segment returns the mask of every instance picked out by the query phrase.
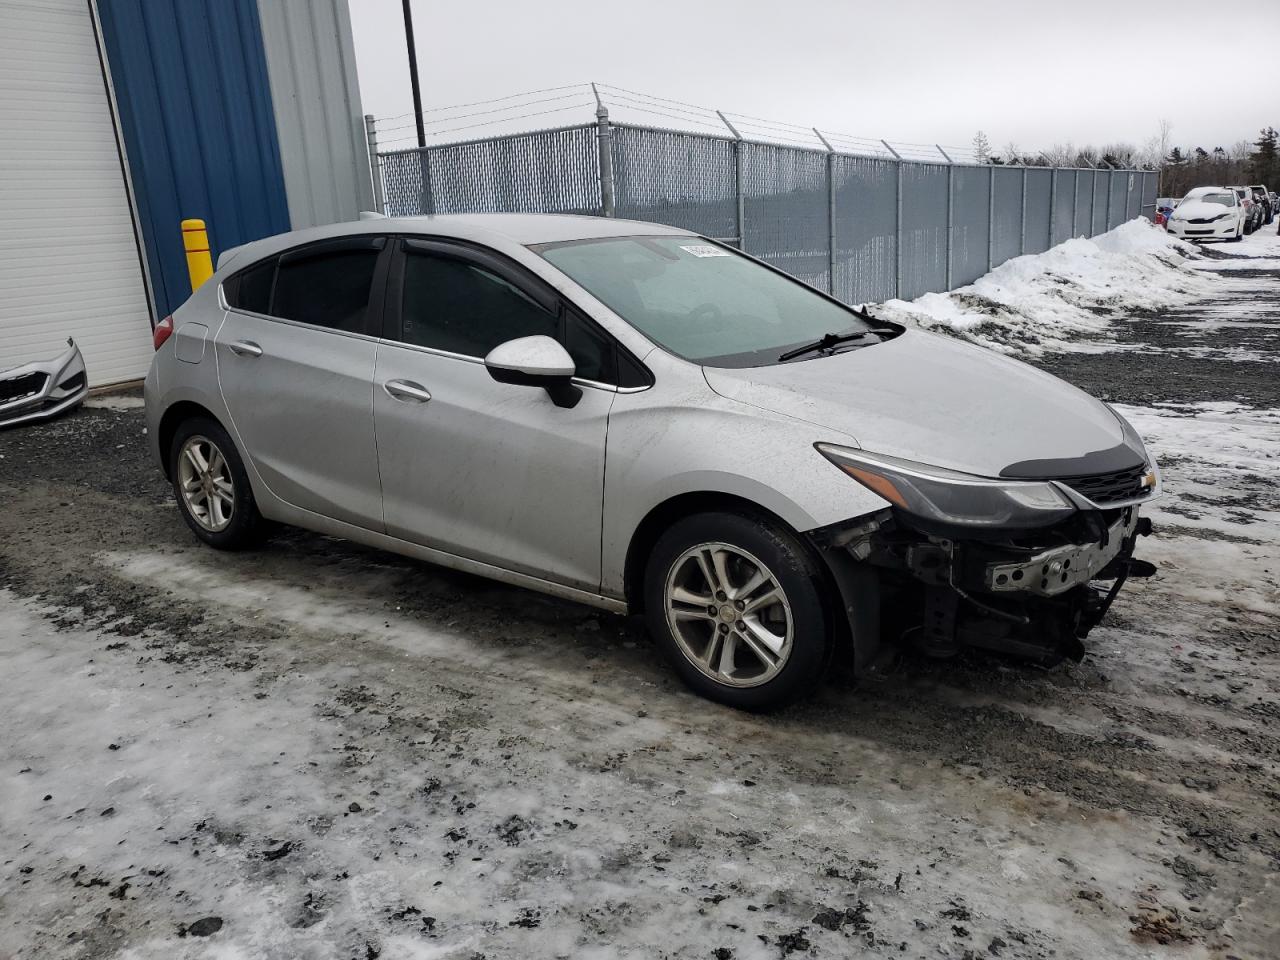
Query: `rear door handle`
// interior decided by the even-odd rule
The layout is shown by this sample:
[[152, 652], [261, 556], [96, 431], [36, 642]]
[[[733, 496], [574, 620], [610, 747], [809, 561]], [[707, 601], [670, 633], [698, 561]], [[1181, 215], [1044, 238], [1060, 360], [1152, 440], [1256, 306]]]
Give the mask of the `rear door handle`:
[[228, 345], [230, 350], [234, 353], [241, 356], [256, 357], [262, 356], [263, 352], [262, 348], [254, 342], [245, 340], [232, 342]]
[[427, 403], [431, 398], [431, 393], [421, 385], [410, 381], [400, 380], [392, 380], [384, 383], [383, 387], [386, 393], [395, 400], [406, 402]]

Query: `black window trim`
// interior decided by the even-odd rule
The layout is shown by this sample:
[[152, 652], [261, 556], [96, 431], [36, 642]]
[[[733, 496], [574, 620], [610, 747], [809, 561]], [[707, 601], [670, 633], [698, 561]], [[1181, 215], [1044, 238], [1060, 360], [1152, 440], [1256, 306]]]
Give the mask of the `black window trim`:
[[[390, 263], [395, 244], [388, 243], [389, 236], [381, 234], [355, 234], [318, 240], [285, 249], [260, 258], [242, 267], [219, 283], [218, 296], [220, 306], [227, 311], [242, 315], [336, 335], [372, 340], [380, 339]], [[368, 306], [362, 331], [349, 331], [232, 306], [226, 295], [225, 285], [269, 261], [275, 261], [268, 305], [274, 300], [275, 288], [281, 263], [299, 261], [333, 252], [375, 250], [380, 252], [371, 280]]]
[[556, 315], [559, 324], [558, 341], [565, 343], [565, 315], [571, 309], [578, 319], [613, 345], [616, 359], [615, 374], [620, 371], [625, 358], [646, 382], [642, 385], [625, 387], [574, 376], [571, 381], [576, 385], [618, 393], [635, 393], [650, 389], [655, 382], [652, 372], [610, 332], [605, 329], [576, 304], [526, 267], [492, 248], [459, 238], [416, 235], [397, 235], [398, 242], [389, 245], [393, 250], [387, 273], [382, 328], [377, 336], [396, 346], [447, 358], [482, 364], [485, 358], [442, 349], [407, 343], [402, 338], [402, 316], [404, 265], [409, 252], [423, 252], [472, 263], [492, 272], [527, 296], [536, 304]]

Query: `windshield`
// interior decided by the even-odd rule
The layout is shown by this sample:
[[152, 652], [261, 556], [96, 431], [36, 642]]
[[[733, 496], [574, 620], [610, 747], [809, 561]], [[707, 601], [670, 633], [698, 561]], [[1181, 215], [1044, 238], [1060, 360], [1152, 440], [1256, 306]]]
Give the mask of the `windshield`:
[[594, 239], [541, 245], [532, 248], [646, 336], [674, 354], [691, 361], [712, 366], [741, 367], [775, 363], [783, 352], [830, 334], [856, 334], [873, 329], [851, 311], [800, 283], [726, 248], [690, 235]]
[[1233, 206], [1235, 202], [1234, 196], [1230, 194], [1222, 192], [1217, 193], [1213, 193], [1194, 195], [1196, 194], [1188, 195], [1186, 201], [1196, 201], [1219, 204], [1225, 206]]

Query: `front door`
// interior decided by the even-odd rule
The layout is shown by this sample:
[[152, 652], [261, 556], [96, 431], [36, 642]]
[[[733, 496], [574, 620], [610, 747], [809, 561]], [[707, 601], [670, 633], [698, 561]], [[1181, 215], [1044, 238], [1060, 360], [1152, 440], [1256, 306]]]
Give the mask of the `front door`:
[[541, 333], [563, 340], [563, 314], [553, 295], [524, 283], [524, 278], [499, 259], [441, 244], [406, 241], [389, 286], [388, 311], [395, 325], [378, 351], [375, 374], [374, 411], [387, 533], [461, 556], [589, 590], [598, 589], [605, 444], [608, 416], [616, 392], [607, 387], [586, 385], [573, 408], [557, 407], [543, 388], [495, 383], [481, 360], [499, 342]]
[[241, 448], [271, 492], [285, 502], [323, 516], [382, 531], [382, 506], [373, 429], [373, 375], [378, 340], [368, 334], [368, 324], [377, 320], [379, 303], [371, 304], [371, 292], [382, 284], [384, 238], [355, 237], [299, 248], [249, 268], [223, 285], [230, 308], [215, 338], [219, 383]]

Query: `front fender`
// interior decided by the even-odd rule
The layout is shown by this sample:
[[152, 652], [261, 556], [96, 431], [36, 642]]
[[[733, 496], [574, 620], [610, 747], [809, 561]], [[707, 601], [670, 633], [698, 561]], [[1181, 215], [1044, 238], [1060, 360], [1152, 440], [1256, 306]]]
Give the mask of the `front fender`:
[[748, 501], [778, 516], [795, 531], [803, 532], [884, 509], [886, 502], [842, 473], [813, 448], [821, 440], [857, 446], [848, 435], [724, 398], [708, 390], [695, 397], [674, 397], [665, 402], [655, 391], [619, 395], [610, 416], [606, 464], [602, 540], [602, 593], [617, 597], [624, 596], [626, 557], [634, 534], [652, 511], [673, 498], [688, 494], [719, 494]]

